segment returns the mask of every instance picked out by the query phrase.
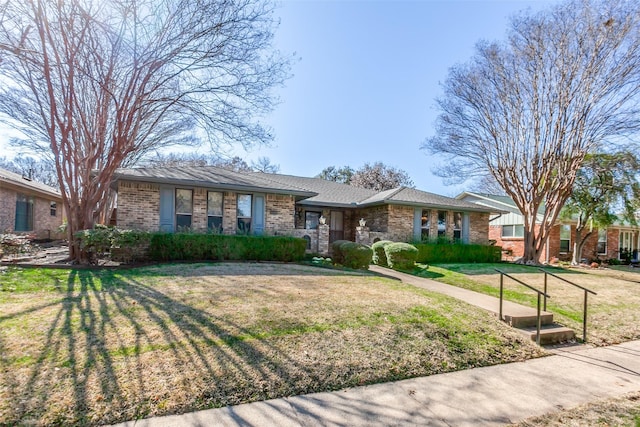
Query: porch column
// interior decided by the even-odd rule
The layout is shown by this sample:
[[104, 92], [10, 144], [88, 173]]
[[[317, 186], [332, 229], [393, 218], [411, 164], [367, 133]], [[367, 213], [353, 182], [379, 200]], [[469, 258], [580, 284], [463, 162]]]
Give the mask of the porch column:
[[355, 242], [361, 244], [369, 246], [370, 244], [370, 231], [369, 227], [365, 226], [357, 226], [356, 229], [356, 233]]
[[319, 224], [317, 229], [318, 233], [318, 254], [325, 256], [329, 254], [329, 232], [330, 228], [328, 224]]

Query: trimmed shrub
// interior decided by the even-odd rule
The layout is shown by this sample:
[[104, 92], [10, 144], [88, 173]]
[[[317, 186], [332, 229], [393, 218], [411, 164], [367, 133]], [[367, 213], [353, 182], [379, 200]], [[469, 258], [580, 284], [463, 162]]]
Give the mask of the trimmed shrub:
[[373, 250], [369, 247], [355, 242], [345, 241], [338, 246], [342, 257], [342, 265], [348, 268], [359, 269], [368, 269], [372, 259]]
[[379, 265], [384, 267], [388, 266], [387, 260], [385, 252], [385, 247], [390, 244], [394, 242], [387, 240], [381, 240], [372, 244], [371, 248], [373, 252], [372, 261], [374, 264]]
[[159, 261], [165, 261], [184, 260], [188, 261], [205, 260], [245, 260], [268, 261], [281, 261], [286, 262], [303, 260], [306, 247], [305, 239], [281, 236], [222, 235], [212, 234], [180, 233], [173, 234], [161, 233], [156, 233], [151, 236], [150, 255], [151, 259]]
[[390, 268], [397, 269], [413, 269], [418, 253], [418, 249], [413, 245], [406, 243], [399, 242], [389, 244], [384, 247], [387, 262]]
[[340, 248], [343, 243], [353, 243], [347, 240], [337, 240], [331, 243], [331, 253], [333, 261], [338, 264], [343, 264], [344, 262], [344, 258], [342, 252]]
[[414, 245], [418, 250], [417, 262], [430, 264], [441, 263], [489, 263], [500, 262], [501, 258], [501, 247], [495, 246], [456, 243], [451, 244], [420, 243]]
[[75, 235], [79, 240], [81, 249], [86, 251], [89, 262], [94, 262], [98, 259], [105, 258], [125, 263], [148, 260], [148, 253], [151, 233], [143, 231], [133, 230], [125, 230], [114, 227], [109, 227], [102, 225], [96, 225], [94, 229], [82, 230]]

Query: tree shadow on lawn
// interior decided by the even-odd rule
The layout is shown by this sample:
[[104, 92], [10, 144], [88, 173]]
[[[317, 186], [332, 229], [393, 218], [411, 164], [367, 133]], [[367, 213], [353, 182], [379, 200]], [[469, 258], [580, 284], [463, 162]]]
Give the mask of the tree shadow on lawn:
[[125, 275], [128, 271], [138, 274], [143, 274], [150, 277], [167, 277], [176, 275], [187, 276], [213, 275], [230, 276], [257, 275], [262, 276], [316, 276], [320, 275], [327, 276], [375, 276], [376, 274], [367, 270], [357, 270], [332, 266], [323, 266], [304, 263], [294, 263], [230, 261], [202, 261], [198, 262], [169, 263], [115, 270]]
[[[149, 416], [269, 398], [275, 390], [261, 388], [261, 384], [277, 381], [286, 390], [304, 375], [315, 375], [306, 366], [289, 357], [284, 351], [255, 336], [253, 332], [229, 320], [189, 305], [133, 278], [102, 271], [99, 284], [95, 271], [77, 270], [70, 273], [64, 298], [54, 303], [33, 307], [10, 316], [13, 320], [56, 306], [41, 344], [32, 350], [36, 356], [16, 366], [16, 355], [9, 356], [6, 350], [6, 340], [0, 332], [0, 362], [2, 366], [6, 407], [0, 411], [0, 424], [104, 424]], [[318, 384], [319, 378], [309, 378], [307, 383]], [[0, 317], [0, 330], [5, 319]], [[234, 384], [245, 384], [238, 389]]]

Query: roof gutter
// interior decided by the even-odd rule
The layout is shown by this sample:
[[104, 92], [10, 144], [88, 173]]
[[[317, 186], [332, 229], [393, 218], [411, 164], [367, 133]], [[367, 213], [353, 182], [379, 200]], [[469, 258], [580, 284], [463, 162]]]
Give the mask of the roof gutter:
[[147, 182], [157, 184], [171, 186], [178, 186], [182, 185], [225, 190], [245, 191], [249, 192], [262, 193], [281, 194], [305, 197], [313, 197], [318, 193], [300, 190], [291, 190], [274, 188], [270, 188], [250, 185], [240, 185], [217, 183], [206, 181], [161, 178], [114, 175], [112, 182], [112, 187], [117, 190], [117, 182], [120, 180], [124, 181], [143, 182]]

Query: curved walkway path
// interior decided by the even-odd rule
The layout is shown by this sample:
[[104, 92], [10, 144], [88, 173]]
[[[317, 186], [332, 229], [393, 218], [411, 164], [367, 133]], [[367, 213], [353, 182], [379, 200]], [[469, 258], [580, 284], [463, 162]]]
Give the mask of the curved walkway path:
[[[439, 282], [431, 279], [423, 278], [374, 265], [371, 265], [369, 270], [384, 276], [400, 280], [405, 283], [428, 290], [450, 296], [491, 312], [498, 314], [499, 310], [499, 300], [498, 298]], [[505, 300], [503, 303], [503, 315], [512, 317], [529, 316], [536, 316], [536, 309]], [[542, 314], [550, 314], [544, 312]]]

